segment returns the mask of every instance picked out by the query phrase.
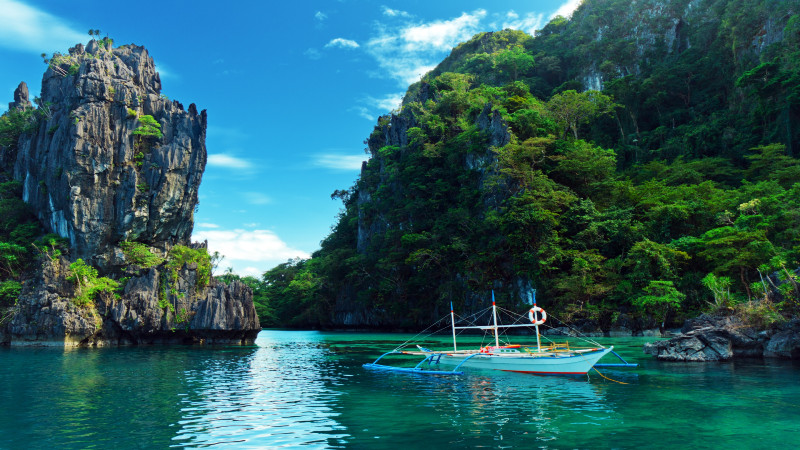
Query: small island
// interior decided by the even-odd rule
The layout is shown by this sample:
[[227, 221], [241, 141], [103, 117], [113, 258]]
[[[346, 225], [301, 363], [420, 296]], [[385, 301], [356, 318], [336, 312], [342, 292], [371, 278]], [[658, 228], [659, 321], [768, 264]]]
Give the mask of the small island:
[[0, 258], [4, 278], [0, 291], [0, 343], [9, 345], [100, 346], [161, 343], [200, 343], [251, 344], [260, 330], [250, 288], [237, 280], [225, 285], [211, 276], [217, 255], [210, 255], [205, 244], [192, 244], [193, 214], [207, 157], [205, 143], [207, 114], [191, 103], [188, 108], [161, 95], [161, 80], [145, 47], [130, 45], [115, 47], [111, 38], [94, 39], [47, 58], [40, 97], [32, 105], [26, 84], [21, 82], [3, 119], [0, 146], [0, 199], [4, 224], [0, 232]]

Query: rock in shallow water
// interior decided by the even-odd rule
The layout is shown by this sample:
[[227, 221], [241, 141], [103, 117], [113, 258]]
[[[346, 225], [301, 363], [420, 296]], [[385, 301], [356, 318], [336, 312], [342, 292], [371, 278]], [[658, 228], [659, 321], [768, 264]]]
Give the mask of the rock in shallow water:
[[760, 331], [743, 323], [737, 316], [712, 316], [704, 314], [697, 318], [688, 320], [684, 325], [681, 334], [671, 339], [645, 344], [643, 351], [665, 361], [722, 361], [737, 357], [773, 357], [795, 359], [800, 359], [800, 319], [795, 319], [786, 324], [772, 329]]

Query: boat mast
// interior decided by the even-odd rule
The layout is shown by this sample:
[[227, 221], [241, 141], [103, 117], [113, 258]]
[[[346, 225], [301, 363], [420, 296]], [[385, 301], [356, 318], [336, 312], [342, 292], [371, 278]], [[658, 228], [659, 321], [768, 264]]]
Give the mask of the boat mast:
[[[537, 341], [537, 352], [541, 352], [540, 337], [539, 330], [539, 326], [537, 323], [535, 326]], [[536, 305], [536, 291], [534, 288], [533, 293], [533, 306], [535, 309]], [[534, 314], [534, 319], [536, 319], [535, 315], [535, 311]]]
[[456, 335], [455, 326], [454, 313], [452, 301], [451, 302], [451, 323], [453, 338], [453, 342], [454, 352], [457, 351], [456, 342]]
[[[497, 319], [497, 313], [495, 299], [494, 292], [492, 289], [492, 296], [493, 318], [494, 324], [493, 328], [494, 334], [495, 335], [496, 347], [499, 347], [499, 339]], [[537, 332], [537, 337], [538, 335], [538, 330]]]

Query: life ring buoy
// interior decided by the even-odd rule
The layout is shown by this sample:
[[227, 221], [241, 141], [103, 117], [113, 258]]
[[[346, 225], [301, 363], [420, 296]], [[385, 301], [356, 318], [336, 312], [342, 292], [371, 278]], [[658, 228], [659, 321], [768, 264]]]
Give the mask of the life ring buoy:
[[[535, 306], [529, 310], [529, 318], [533, 325], [541, 325], [545, 323], [547, 318], [546, 312], [542, 308]], [[537, 312], [539, 312], [542, 318], [537, 320], [536, 315]]]

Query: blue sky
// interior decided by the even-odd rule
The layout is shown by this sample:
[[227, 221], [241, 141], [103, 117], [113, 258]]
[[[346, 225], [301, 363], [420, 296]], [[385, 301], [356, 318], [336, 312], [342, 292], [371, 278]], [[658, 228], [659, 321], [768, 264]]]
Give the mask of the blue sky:
[[199, 211], [195, 216], [195, 240], [208, 240], [210, 249], [226, 255], [219, 268], [233, 267], [241, 275], [257, 275], [291, 258], [309, 256], [330, 231], [342, 204], [329, 198], [333, 190], [350, 188], [357, 179], [362, 161], [368, 158], [364, 143], [379, 116], [397, 107], [406, 87], [448, 55], [451, 48], [479, 32], [513, 28], [532, 33], [556, 14], [569, 16], [580, 0], [455, 1], [445, 0], [366, 1], [361, 0], [225, 2], [200, 0], [127, 3], [87, 0], [81, 2], [0, 0], [0, 114], [5, 111], [20, 80], [28, 83], [32, 97], [39, 93], [44, 65], [39, 54], [66, 50], [78, 42], [87, 43], [90, 27], [114, 39], [116, 45], [133, 43], [147, 47], [161, 75], [164, 94], [185, 104], [193, 103], [208, 111], [207, 147], [209, 160], [200, 191]]

